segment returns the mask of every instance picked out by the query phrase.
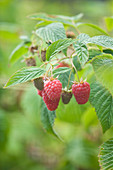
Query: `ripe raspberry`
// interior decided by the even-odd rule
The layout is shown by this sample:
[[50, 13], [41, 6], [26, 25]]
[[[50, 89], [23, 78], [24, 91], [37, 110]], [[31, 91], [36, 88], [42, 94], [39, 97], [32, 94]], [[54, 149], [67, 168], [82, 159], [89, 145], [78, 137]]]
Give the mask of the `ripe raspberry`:
[[59, 80], [55, 79], [51, 80], [50, 80], [45, 83], [44, 88], [47, 94], [49, 99], [54, 100], [59, 99], [61, 95], [62, 89], [62, 84]]
[[63, 91], [61, 95], [62, 97], [62, 101], [64, 104], [68, 104], [72, 97], [72, 93], [71, 92]]
[[43, 90], [44, 86], [43, 77], [39, 77], [39, 78], [33, 80], [34, 86], [39, 90]]
[[40, 95], [42, 98], [42, 94], [43, 90], [41, 90], [41, 91], [37, 89], [38, 95]]
[[73, 93], [78, 104], [84, 104], [88, 101], [90, 93], [90, 87], [89, 83], [85, 82], [78, 84], [73, 84], [72, 87], [72, 93]]
[[59, 62], [59, 65], [56, 66], [55, 69], [62, 67], [69, 67], [69, 65], [67, 63], [63, 62]]
[[44, 101], [48, 109], [48, 110], [53, 111], [57, 109], [59, 102], [60, 98], [55, 100], [53, 100], [49, 99], [49, 98], [46, 92], [44, 91], [46, 90], [43, 90], [42, 95]]

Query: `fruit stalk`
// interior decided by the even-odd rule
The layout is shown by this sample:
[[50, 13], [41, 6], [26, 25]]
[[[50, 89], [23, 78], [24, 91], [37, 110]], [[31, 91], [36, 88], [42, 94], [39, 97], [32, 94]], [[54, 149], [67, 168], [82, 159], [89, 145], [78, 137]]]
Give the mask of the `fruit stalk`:
[[77, 76], [78, 81], [80, 84], [80, 81], [77, 70], [73, 63], [72, 59], [71, 58], [71, 63], [73, 68], [75, 69]]

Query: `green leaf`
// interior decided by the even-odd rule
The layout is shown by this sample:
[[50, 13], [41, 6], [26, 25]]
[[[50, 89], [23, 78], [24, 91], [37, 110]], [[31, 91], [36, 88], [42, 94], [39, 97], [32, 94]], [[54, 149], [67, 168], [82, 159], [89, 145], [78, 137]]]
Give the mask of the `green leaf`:
[[81, 34], [76, 38], [80, 40], [79, 41], [85, 44], [89, 44], [90, 43], [98, 45], [104, 47], [108, 48], [113, 49], [113, 38], [108, 36], [103, 35], [97, 36], [95, 36], [91, 38], [86, 34]]
[[53, 42], [57, 41], [57, 40], [66, 38], [66, 36], [63, 24], [61, 23], [54, 23], [50, 24], [44, 27], [40, 28], [36, 30], [36, 34], [47, 42], [47, 41], [51, 40]]
[[92, 65], [95, 72], [95, 74], [97, 78], [98, 81], [101, 82], [113, 95], [113, 56], [112, 56], [108, 54], [104, 54], [99, 56], [98, 56], [92, 60]]
[[67, 52], [68, 48], [64, 48], [66, 49], [62, 50], [63, 54], [66, 56], [67, 56]]
[[113, 49], [113, 38], [109, 37], [110, 36], [106, 36], [102, 35], [104, 36], [95, 36], [89, 39], [88, 42], [89, 43], [95, 44], [101, 46], [108, 48]]
[[73, 16], [69, 17], [71, 16], [58, 15], [55, 16], [58, 18], [60, 18], [66, 20], [73, 21], [77, 21], [83, 17], [83, 14], [81, 12], [80, 14]]
[[55, 111], [49, 111], [46, 106], [46, 105], [42, 99], [41, 106], [41, 119], [44, 129], [46, 129], [47, 132], [54, 135], [54, 136], [59, 138], [55, 131], [54, 131], [53, 127], [56, 116], [56, 115]]
[[113, 168], [113, 138], [110, 139], [102, 144], [100, 147], [99, 160], [99, 162], [101, 169], [106, 170], [112, 170]]
[[30, 67], [25, 67], [27, 68], [22, 68], [22, 69], [17, 71], [14, 75], [12, 75], [6, 84], [4, 88], [12, 86], [17, 84], [26, 82], [33, 79], [37, 78], [41, 76], [45, 73], [45, 70], [41, 68], [33, 67], [28, 68]]
[[80, 42], [75, 43], [77, 44], [73, 44], [74, 47], [76, 51], [77, 55], [78, 58], [81, 64], [82, 67], [87, 61], [89, 56], [88, 55], [88, 50], [86, 45]]
[[74, 56], [73, 59], [73, 63], [77, 70], [78, 71], [82, 69], [81, 65], [77, 56]]
[[[72, 85], [72, 81], [74, 81], [74, 75], [71, 69], [67, 67], [60, 67], [60, 68], [53, 70], [54, 77], [57, 77], [58, 75], [58, 78], [61, 82], [62, 83], [62, 87], [64, 88], [68, 85], [69, 75], [70, 77], [69, 87]], [[71, 76], [70, 76], [70, 72], [71, 72]]]
[[102, 52], [100, 50], [96, 49], [89, 49], [89, 60], [91, 60], [95, 57], [102, 54]]
[[79, 30], [80, 32], [85, 33], [91, 36], [100, 35], [108, 35], [108, 33], [107, 33], [101, 28], [93, 24], [85, 23], [77, 23], [76, 26]]
[[10, 62], [13, 63], [17, 61], [21, 56], [22, 58], [22, 55], [26, 54], [28, 51], [28, 47], [30, 46], [31, 42], [24, 42], [26, 43], [22, 43], [17, 46], [12, 52], [9, 58], [10, 58]]
[[73, 21], [77, 22], [81, 17], [82, 19], [83, 14], [81, 13], [75, 16], [70, 16], [72, 17], [60, 15], [50, 15], [43, 13], [36, 13], [38, 14], [33, 14], [29, 16], [27, 16], [31, 19], [42, 21], [47, 21], [56, 22], [60, 22], [64, 24], [65, 25], [72, 26], [73, 27], [74, 26], [72, 22]]
[[60, 40], [62, 39], [58, 40], [50, 45], [47, 50], [46, 52], [46, 56], [47, 60], [51, 59], [53, 56], [66, 48], [75, 42], [75, 40], [69, 39]]
[[113, 16], [111, 17], [107, 17], [103, 18], [105, 19], [105, 21], [108, 31], [112, 31], [113, 29]]
[[38, 28], [46, 26], [52, 23], [52, 21], [39, 21], [35, 26], [35, 28]]
[[93, 107], [94, 107], [99, 120], [100, 120], [102, 126], [103, 132], [104, 132], [110, 128], [113, 124], [113, 98], [109, 91], [99, 83], [97, 82], [93, 83], [92, 83], [90, 87], [91, 89], [90, 95], [90, 99], [89, 99]]
[[77, 38], [78, 42], [85, 43], [87, 42], [87, 39], [90, 39], [90, 36], [84, 33], [82, 33], [78, 35]]

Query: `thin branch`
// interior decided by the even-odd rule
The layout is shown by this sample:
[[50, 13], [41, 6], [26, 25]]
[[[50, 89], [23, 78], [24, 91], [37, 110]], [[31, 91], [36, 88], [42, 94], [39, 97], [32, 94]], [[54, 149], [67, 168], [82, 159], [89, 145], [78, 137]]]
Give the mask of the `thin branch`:
[[80, 82], [80, 81], [77, 70], [73, 63], [72, 59], [71, 58], [71, 63], [73, 68], [75, 69], [77, 76], [78, 82]]
[[68, 91], [69, 85], [69, 84], [71, 76], [72, 71], [71, 69], [69, 76], [67, 88]]

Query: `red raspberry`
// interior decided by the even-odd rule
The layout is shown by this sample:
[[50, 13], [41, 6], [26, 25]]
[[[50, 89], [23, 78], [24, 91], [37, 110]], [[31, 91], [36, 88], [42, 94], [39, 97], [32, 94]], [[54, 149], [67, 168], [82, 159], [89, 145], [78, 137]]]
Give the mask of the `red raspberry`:
[[88, 101], [90, 93], [90, 87], [89, 83], [85, 82], [78, 84], [73, 84], [72, 87], [72, 93], [73, 93], [78, 104], [84, 104]]
[[55, 69], [62, 67], [69, 67], [69, 65], [67, 63], [63, 62], [59, 62], [59, 65], [56, 66]]
[[62, 84], [59, 80], [55, 79], [51, 80], [50, 80], [45, 83], [44, 88], [46, 92], [49, 99], [51, 100], [55, 100], [60, 98], [62, 90]]
[[41, 91], [37, 89], [38, 95], [40, 95], [42, 98], [42, 91], [44, 90], [41, 90]]
[[53, 100], [49, 99], [47, 93], [46, 94], [45, 90], [43, 90], [42, 95], [44, 101], [48, 109], [48, 110], [53, 111], [57, 109], [59, 102], [60, 98], [55, 100]]

